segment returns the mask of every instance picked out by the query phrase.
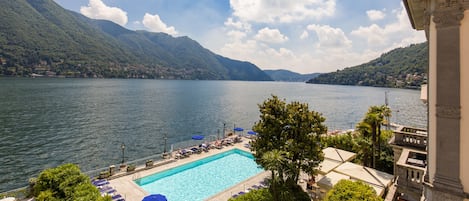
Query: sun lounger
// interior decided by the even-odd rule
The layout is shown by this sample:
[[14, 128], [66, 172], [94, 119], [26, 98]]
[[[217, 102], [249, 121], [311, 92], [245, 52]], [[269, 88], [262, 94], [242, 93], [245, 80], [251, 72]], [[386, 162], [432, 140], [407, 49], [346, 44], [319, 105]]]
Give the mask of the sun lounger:
[[104, 193], [109, 194], [115, 193], [117, 191], [115, 189], [111, 189], [109, 190], [104, 192]]
[[112, 198], [111, 196], [112, 200], [117, 200], [122, 199], [122, 196], [119, 194], [115, 194], [117, 195], [113, 195]]
[[90, 181], [93, 183], [93, 184], [103, 182], [107, 180], [103, 179], [97, 179], [95, 180]]
[[103, 186], [109, 184], [109, 182], [107, 181], [103, 181], [95, 183], [92, 184], [98, 187]]
[[192, 147], [190, 150], [194, 153], [200, 154], [202, 152], [201, 149], [195, 148], [197, 147]]
[[102, 186], [97, 188], [101, 191], [99, 192], [105, 192], [110, 190], [113, 189], [112, 187], [108, 186]]

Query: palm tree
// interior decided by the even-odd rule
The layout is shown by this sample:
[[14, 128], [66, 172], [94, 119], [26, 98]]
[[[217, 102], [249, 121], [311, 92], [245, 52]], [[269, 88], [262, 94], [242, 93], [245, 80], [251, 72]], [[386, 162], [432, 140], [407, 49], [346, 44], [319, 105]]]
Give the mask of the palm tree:
[[277, 185], [278, 184], [283, 184], [284, 180], [283, 179], [283, 170], [285, 163], [286, 165], [286, 160], [284, 156], [286, 153], [277, 149], [263, 153], [260, 162], [265, 169], [271, 171], [271, 182], [270, 187], [272, 195], [275, 201], [279, 201], [280, 194], [278, 194]]
[[363, 122], [369, 125], [371, 129], [372, 141], [373, 146], [372, 147], [373, 159], [373, 163], [372, 167], [375, 168], [376, 164], [376, 148], [378, 145], [378, 156], [380, 155], [381, 151], [381, 127], [382, 125], [385, 121], [385, 117], [389, 117], [391, 115], [391, 111], [388, 106], [384, 105], [380, 105], [382, 106], [371, 106], [368, 111], [364, 118]]
[[371, 140], [370, 141], [371, 135], [370, 137], [372, 129], [369, 124], [363, 121], [358, 124], [357, 123], [356, 129], [362, 136], [358, 138], [356, 138], [356, 143], [357, 147], [355, 147], [355, 151], [358, 155], [362, 157], [361, 159], [364, 166], [371, 167], [372, 165], [371, 163], [373, 159], [372, 160], [373, 154], [373, 148], [372, 150], [373, 144]]
[[377, 128], [379, 127], [380, 123], [379, 123], [380, 121], [379, 116], [375, 113], [373, 111], [369, 110], [369, 111], [366, 115], [364, 121], [366, 123], [370, 126], [371, 131], [372, 143], [372, 167], [375, 168], [376, 160], [376, 150]]
[[[387, 121], [391, 116], [391, 112], [390, 108], [386, 105], [381, 105], [380, 108], [379, 112], [382, 117], [380, 118], [382, 119], [381, 124], [388, 124], [391, 123]], [[381, 153], [381, 126], [379, 126], [378, 135], [378, 153]]]

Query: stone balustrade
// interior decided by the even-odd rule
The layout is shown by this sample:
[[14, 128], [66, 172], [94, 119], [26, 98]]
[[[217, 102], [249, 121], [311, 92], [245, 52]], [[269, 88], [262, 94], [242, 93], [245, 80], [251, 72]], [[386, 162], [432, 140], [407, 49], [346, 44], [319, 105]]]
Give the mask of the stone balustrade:
[[395, 131], [394, 132], [394, 140], [390, 143], [396, 145], [410, 147], [408, 146], [413, 147], [421, 150], [425, 150], [427, 145], [427, 134], [426, 130], [407, 127], [402, 127]]

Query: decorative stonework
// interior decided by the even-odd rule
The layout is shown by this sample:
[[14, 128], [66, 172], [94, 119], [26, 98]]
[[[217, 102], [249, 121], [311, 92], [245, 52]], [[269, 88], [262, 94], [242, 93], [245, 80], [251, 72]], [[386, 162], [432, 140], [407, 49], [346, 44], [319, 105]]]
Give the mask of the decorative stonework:
[[460, 106], [456, 107], [457, 106], [440, 105], [436, 105], [436, 116], [439, 117], [451, 119], [460, 119], [461, 117], [461, 108]]
[[461, 21], [464, 17], [464, 8], [460, 7], [449, 7], [451, 8], [446, 8], [439, 10], [433, 12], [433, 20], [438, 28], [441, 27], [460, 26], [461, 22]]
[[452, 7], [459, 6], [460, 2], [459, 0], [439, 0], [438, 3], [438, 7], [443, 8], [448, 7]]

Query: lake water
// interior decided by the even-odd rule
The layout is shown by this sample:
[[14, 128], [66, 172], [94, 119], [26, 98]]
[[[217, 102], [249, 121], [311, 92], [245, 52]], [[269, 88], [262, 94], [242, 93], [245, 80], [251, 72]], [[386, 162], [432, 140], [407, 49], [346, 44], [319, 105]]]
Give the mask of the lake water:
[[329, 85], [317, 85], [301, 83], [270, 82], [218, 81], [140, 80], [101, 79], [54, 79], [0, 78], [0, 192], [24, 186], [30, 177], [36, 176], [41, 170], [65, 163], [78, 163], [83, 171], [88, 171], [119, 163], [121, 159], [120, 143], [125, 143], [126, 160], [133, 160], [163, 152], [163, 136], [167, 134], [169, 144], [190, 139], [193, 134], [216, 134], [218, 130], [222, 130], [224, 122], [228, 130], [234, 126], [249, 129], [259, 118], [258, 105], [273, 94], [290, 101], [308, 102], [310, 109], [321, 112], [326, 119], [329, 130], [353, 128], [362, 118], [369, 106], [384, 104], [387, 91], [389, 105], [393, 112], [392, 122], [419, 127], [426, 127], [426, 106], [419, 100], [420, 92], [415, 90]]

